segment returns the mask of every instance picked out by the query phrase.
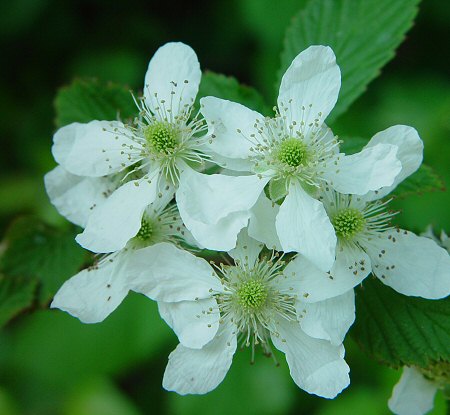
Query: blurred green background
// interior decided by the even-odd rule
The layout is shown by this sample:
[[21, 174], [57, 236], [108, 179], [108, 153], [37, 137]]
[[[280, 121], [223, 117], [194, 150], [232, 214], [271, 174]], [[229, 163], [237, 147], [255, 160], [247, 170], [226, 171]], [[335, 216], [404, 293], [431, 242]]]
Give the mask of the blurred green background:
[[[284, 31], [292, 16], [305, 2], [289, 0], [254, 0], [178, 1], [164, 2], [131, 0], [123, 1], [93, 0], [17, 0], [0, 2], [0, 39], [2, 54], [1, 76], [0, 231], [2, 235], [11, 221], [22, 214], [33, 214], [52, 224], [65, 223], [49, 203], [43, 187], [42, 175], [55, 165], [50, 152], [54, 123], [53, 102], [57, 89], [78, 77], [94, 77], [126, 84], [134, 90], [140, 90], [149, 58], [166, 41], [179, 40], [191, 45], [197, 53], [203, 68], [238, 77], [240, 81], [258, 88], [272, 105], [276, 95], [275, 78]], [[329, 402], [303, 393], [291, 381], [283, 356], [279, 356], [280, 368], [261, 355], [254, 366], [250, 366], [247, 350], [237, 353], [230, 373], [217, 390], [204, 397], [182, 397], [161, 390], [161, 381], [168, 354], [176, 344], [176, 338], [160, 319], [154, 304], [138, 295], [130, 295], [122, 306], [102, 324], [89, 326], [59, 311], [42, 309], [19, 316], [0, 332], [0, 415], [31, 414], [36, 415], [241, 414], [365, 414], [388, 414], [387, 401], [400, 372], [379, 366], [362, 354], [349, 338], [346, 343], [353, 384], [336, 399]], [[450, 3], [442, 0], [425, 0], [415, 25], [393, 61], [384, 68], [382, 75], [371, 84], [367, 92], [332, 127], [338, 135], [367, 137], [394, 124], [407, 124], [416, 127], [425, 143], [425, 161], [434, 168], [448, 186], [450, 182], [450, 50]], [[450, 230], [449, 192], [436, 192], [395, 201], [394, 206], [404, 211], [397, 223], [419, 232], [431, 223], [436, 230]], [[445, 414], [444, 400], [439, 394], [433, 414]]]

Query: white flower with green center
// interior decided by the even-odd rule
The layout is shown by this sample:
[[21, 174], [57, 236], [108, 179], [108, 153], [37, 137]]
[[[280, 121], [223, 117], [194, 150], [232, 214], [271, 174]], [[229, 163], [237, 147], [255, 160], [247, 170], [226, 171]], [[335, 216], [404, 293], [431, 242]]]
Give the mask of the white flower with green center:
[[[296, 57], [283, 76], [278, 97], [278, 107], [275, 118], [268, 118], [239, 104], [212, 97], [201, 98], [201, 111], [207, 122], [211, 140], [205, 144], [205, 149], [215, 162], [229, 169], [247, 173], [238, 177], [221, 175], [202, 176], [192, 171], [182, 173], [187, 178], [179, 185], [178, 202], [181, 216], [197, 240], [206, 247], [218, 250], [229, 250], [234, 246], [239, 230], [246, 226], [251, 216], [251, 210], [264, 188], [268, 184], [273, 201], [284, 199], [276, 219], [276, 228], [283, 252], [300, 252], [322, 269], [328, 271], [333, 264], [336, 241], [334, 230], [322, 204], [316, 197], [317, 191], [326, 185], [344, 193], [361, 195], [392, 184], [401, 169], [401, 164], [396, 157], [397, 147], [392, 144], [381, 143], [349, 156], [339, 152], [338, 141], [324, 121], [336, 103], [341, 83], [341, 75], [333, 52], [329, 47], [311, 46]], [[223, 236], [224, 223], [235, 231]]]
[[128, 242], [125, 248], [111, 254], [106, 255], [92, 266], [80, 272], [65, 282], [56, 294], [50, 307], [61, 309], [78, 318], [85, 323], [96, 323], [102, 321], [117, 308], [132, 287], [133, 274], [129, 272], [129, 263], [132, 259], [133, 253], [145, 248], [150, 252], [154, 245], [163, 242], [177, 244], [184, 242], [192, 244], [193, 240], [184, 226], [178, 213], [175, 205], [163, 206], [168, 200], [157, 199], [154, 203], [147, 207], [143, 215], [141, 227], [137, 235]]
[[307, 301], [317, 301], [333, 297], [344, 293], [361, 282], [371, 272], [385, 284], [405, 295], [436, 299], [443, 298], [450, 294], [450, 257], [446, 251], [429, 238], [418, 236], [408, 231], [394, 228], [390, 221], [394, 213], [386, 210], [388, 202], [379, 200], [386, 195], [400, 182], [415, 171], [421, 165], [423, 145], [416, 131], [408, 127], [398, 125], [374, 136], [367, 148], [381, 141], [394, 142], [399, 146], [398, 156], [402, 162], [403, 170], [392, 186], [361, 196], [340, 194], [329, 188], [322, 193], [321, 199], [337, 235], [336, 261], [330, 272], [323, 272], [304, 256], [299, 256], [287, 265], [286, 271], [297, 274], [299, 283], [295, 288], [302, 295], [307, 296]]
[[173, 329], [181, 342], [170, 355], [163, 381], [164, 388], [182, 394], [202, 394], [211, 391], [221, 383], [230, 367], [238, 344], [251, 347], [251, 360], [254, 361], [255, 351], [260, 347], [265, 354], [270, 355], [273, 346], [285, 353], [292, 377], [298, 386], [310, 393], [329, 398], [333, 398], [349, 384], [348, 367], [344, 360], [343, 337], [354, 319], [354, 303], [353, 292], [332, 300], [309, 305], [305, 303], [290, 289], [294, 277], [283, 274], [284, 262], [274, 254], [268, 258], [260, 257], [262, 244], [250, 239], [245, 231], [241, 231], [236, 248], [229, 252], [235, 263], [229, 265], [211, 266], [204, 260], [168, 244], [160, 244], [150, 249], [146, 248], [135, 252], [128, 268], [136, 277], [133, 282], [134, 289], [157, 301], [161, 316]]
[[74, 123], [61, 128], [55, 133], [52, 151], [56, 161], [70, 174], [94, 179], [122, 172], [127, 172], [120, 187], [88, 218], [84, 232], [77, 236], [77, 241], [84, 247], [92, 251], [102, 253], [112, 252], [122, 249], [139, 230], [143, 212], [157, 197], [164, 193], [174, 194], [181, 179], [182, 169], [201, 166], [206, 156], [200, 150], [206, 140], [198, 136], [207, 130], [203, 121], [191, 114], [201, 76], [199, 62], [193, 50], [188, 46], [181, 43], [168, 43], [159, 49], [150, 61], [145, 78], [144, 97], [136, 101], [140, 113], [133, 124], [126, 125], [118, 121], [92, 121], [86, 124]]

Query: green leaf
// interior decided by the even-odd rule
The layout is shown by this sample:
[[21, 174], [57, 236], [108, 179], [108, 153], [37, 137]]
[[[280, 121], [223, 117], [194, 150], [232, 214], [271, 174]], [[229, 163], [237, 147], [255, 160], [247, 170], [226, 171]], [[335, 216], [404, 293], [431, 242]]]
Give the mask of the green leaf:
[[405, 180], [399, 184], [392, 194], [400, 197], [404, 197], [413, 194], [420, 194], [425, 192], [429, 192], [441, 190], [441, 191], [445, 190], [445, 185], [441, 178], [435, 173], [434, 169], [429, 166], [422, 164], [419, 169]]
[[442, 300], [429, 300], [401, 295], [374, 278], [365, 281], [363, 286], [356, 291], [357, 320], [351, 331], [352, 335], [366, 353], [383, 363], [396, 368], [406, 365], [412, 365], [424, 368], [440, 360], [450, 361], [450, 297]]
[[13, 223], [6, 235], [4, 242], [6, 249], [0, 259], [0, 271], [5, 274], [5, 279], [21, 278], [30, 281], [36, 281], [39, 285], [39, 301], [44, 304], [49, 301], [65, 280], [75, 274], [81, 267], [86, 259], [85, 252], [74, 240], [75, 233], [71, 232], [64, 232], [46, 225], [33, 218], [22, 218]]
[[203, 74], [201, 81], [197, 98], [197, 105], [200, 98], [207, 96], [212, 96], [236, 102], [248, 107], [265, 115], [270, 114], [270, 108], [265, 103], [263, 98], [255, 89], [248, 86], [242, 85], [234, 78], [208, 71]]
[[23, 310], [31, 306], [33, 302], [36, 285], [37, 280], [30, 280], [26, 278], [17, 277], [13, 278], [0, 275], [0, 328]]
[[94, 120], [111, 120], [132, 118], [137, 115], [138, 110], [134, 102], [130, 91], [128, 88], [112, 83], [104, 83], [94, 79], [77, 79], [68, 86], [60, 89], [55, 99], [56, 121], [57, 128], [73, 122], [85, 123]]
[[297, 55], [311, 45], [328, 45], [333, 49], [337, 57], [337, 62], [342, 72], [342, 85], [338, 102], [330, 116], [328, 122], [342, 114], [358, 96], [362, 94], [371, 80], [379, 74], [381, 69], [394, 55], [396, 49], [403, 40], [417, 13], [419, 0], [398, 0], [394, 2], [390, 0], [309, 0], [294, 18], [286, 33], [284, 43], [284, 49], [281, 56], [281, 69], [279, 75], [279, 79]]

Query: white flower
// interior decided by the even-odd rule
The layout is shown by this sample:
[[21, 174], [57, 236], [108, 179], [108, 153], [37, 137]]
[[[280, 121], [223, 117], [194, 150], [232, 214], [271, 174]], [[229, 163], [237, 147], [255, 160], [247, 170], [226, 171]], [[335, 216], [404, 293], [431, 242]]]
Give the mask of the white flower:
[[56, 161], [68, 172], [74, 175], [95, 178], [127, 171], [122, 184], [108, 199], [89, 216], [84, 232], [77, 236], [77, 241], [84, 247], [92, 251], [102, 253], [113, 252], [124, 248], [130, 238], [136, 236], [141, 224], [141, 219], [144, 209], [164, 193], [174, 194], [182, 169], [187, 168], [187, 164], [200, 165], [205, 157], [200, 150], [204, 140], [197, 136], [206, 128], [197, 117], [191, 117], [192, 106], [198, 90], [201, 74], [199, 63], [193, 49], [181, 43], [168, 43], [159, 49], [151, 59], [145, 79], [144, 98], [137, 103], [140, 113], [133, 125], [125, 125], [118, 121], [92, 121], [86, 124], [74, 123], [60, 129], [55, 133], [52, 151]]
[[395, 386], [391, 397], [388, 402], [389, 409], [396, 415], [424, 415], [433, 408], [435, 395], [439, 387], [438, 383], [425, 378], [420, 371], [412, 367], [404, 367], [402, 376], [399, 381]]
[[[324, 121], [336, 103], [341, 83], [341, 75], [333, 52], [329, 47], [311, 46], [296, 57], [284, 75], [280, 87], [276, 117], [268, 118], [239, 104], [211, 97], [201, 99], [202, 112], [208, 124], [210, 140], [205, 146], [214, 161], [229, 169], [251, 173], [240, 177], [217, 175], [207, 176], [185, 170], [186, 179], [182, 182], [177, 196], [181, 216], [197, 240], [204, 246], [219, 250], [228, 250], [234, 247], [237, 234], [249, 221], [252, 209], [267, 182], [275, 200], [287, 195], [276, 217], [276, 230], [283, 250], [300, 252], [322, 269], [328, 271], [333, 264], [336, 238], [333, 228], [320, 201], [315, 198], [315, 192], [326, 184], [341, 192], [352, 194], [363, 194], [392, 184], [402, 168], [396, 157], [397, 146], [389, 144], [381, 144], [370, 147], [357, 154], [348, 156], [338, 151], [338, 141]], [[222, 234], [224, 223], [235, 230], [224, 238]]]
[[329, 272], [323, 272], [305, 257], [298, 256], [287, 266], [286, 271], [294, 273], [299, 276], [297, 289], [311, 301], [317, 301], [342, 294], [358, 284], [371, 272], [385, 284], [405, 295], [436, 299], [443, 298], [450, 294], [450, 257], [446, 251], [429, 238], [417, 236], [409, 231], [393, 228], [390, 224], [391, 217], [395, 214], [386, 210], [387, 202], [383, 202], [378, 199], [386, 195], [392, 188], [418, 168], [422, 159], [422, 143], [416, 131], [410, 127], [396, 126], [379, 133], [369, 143], [367, 148], [379, 142], [395, 142], [399, 147], [398, 155], [402, 163], [403, 168], [399, 177], [390, 188], [360, 196], [339, 194], [331, 189], [324, 190], [321, 199], [335, 229], [338, 239], [335, 264]]
[[115, 310], [125, 297], [132, 287], [133, 274], [129, 272], [129, 263], [132, 259], [133, 252], [146, 248], [151, 251], [154, 245], [163, 242], [178, 244], [182, 242], [193, 243], [192, 239], [182, 223], [175, 205], [167, 205], [167, 199], [160, 198], [147, 207], [142, 217], [140, 229], [135, 237], [131, 239], [123, 249], [105, 256], [92, 266], [80, 272], [65, 282], [56, 294], [50, 308], [59, 308], [78, 318], [85, 323], [95, 323], [103, 321], [111, 312]]
[[221, 265], [216, 267], [217, 272], [205, 261], [175, 247], [164, 243], [135, 252], [129, 264], [129, 271], [137, 277], [133, 280], [134, 290], [140, 292], [157, 301], [161, 315], [177, 334], [180, 343], [170, 355], [163, 382], [164, 388], [183, 394], [201, 394], [209, 392], [219, 385], [226, 375], [239, 342], [244, 346], [251, 346], [253, 362], [256, 345], [260, 345], [264, 353], [271, 354], [271, 344], [285, 353], [292, 377], [298, 386], [310, 393], [329, 398], [333, 398], [349, 384], [348, 367], [344, 360], [343, 338], [354, 318], [353, 292], [336, 299], [311, 305], [303, 303], [291, 289], [292, 277], [283, 275], [283, 262], [274, 253], [271, 258], [259, 258], [262, 245], [248, 237], [245, 230], [240, 232], [236, 248], [228, 253], [235, 259], [235, 265]]

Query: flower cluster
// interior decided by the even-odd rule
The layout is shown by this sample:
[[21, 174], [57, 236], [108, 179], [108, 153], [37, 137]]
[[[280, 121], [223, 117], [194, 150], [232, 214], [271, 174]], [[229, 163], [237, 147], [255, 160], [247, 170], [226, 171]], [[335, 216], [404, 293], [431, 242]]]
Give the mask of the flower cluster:
[[[46, 189], [54, 206], [68, 219], [84, 229], [75, 239], [81, 246], [100, 255], [95, 264], [66, 281], [53, 300], [52, 307], [60, 308], [87, 323], [102, 322], [121, 302], [130, 290], [141, 293], [158, 303], [160, 315], [175, 332], [180, 343], [170, 355], [163, 381], [164, 388], [181, 394], [206, 393], [217, 387], [226, 375], [237, 347], [250, 347], [252, 362], [258, 349], [273, 357], [273, 347], [284, 353], [294, 382], [305, 391], [331, 399], [349, 385], [349, 368], [344, 359], [343, 339], [355, 318], [354, 288], [371, 273], [400, 293], [434, 299], [450, 294], [450, 260], [447, 252], [431, 240], [392, 226], [386, 195], [421, 165], [423, 145], [415, 129], [398, 124], [375, 135], [359, 154], [346, 155], [339, 150], [340, 142], [325, 122], [338, 97], [342, 77], [332, 49], [324, 46], [311, 46], [296, 57], [283, 77], [273, 117], [266, 117], [238, 103], [208, 96], [196, 101], [201, 75], [200, 65], [193, 49], [181, 43], [168, 43], [159, 49], [149, 63], [142, 98], [136, 98], [137, 116], [132, 122], [94, 120], [85, 124], [73, 123], [56, 131], [52, 151], [58, 166], [45, 177]], [[203, 249], [221, 252], [210, 263], [202, 257]], [[212, 164], [221, 168], [218, 174], [207, 174]]]

